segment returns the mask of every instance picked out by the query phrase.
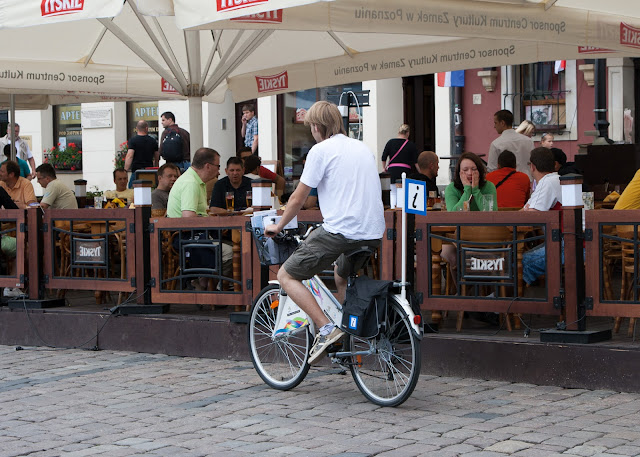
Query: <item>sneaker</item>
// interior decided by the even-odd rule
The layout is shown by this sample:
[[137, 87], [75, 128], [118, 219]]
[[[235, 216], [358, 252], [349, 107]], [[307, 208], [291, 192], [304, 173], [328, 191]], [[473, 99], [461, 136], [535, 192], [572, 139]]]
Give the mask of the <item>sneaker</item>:
[[313, 364], [326, 349], [330, 345], [341, 339], [344, 334], [338, 327], [334, 327], [334, 328], [327, 336], [316, 335], [313, 345], [310, 351], [308, 363]]
[[18, 288], [4, 288], [3, 292], [3, 296], [8, 297], [19, 297], [24, 295], [24, 293]]

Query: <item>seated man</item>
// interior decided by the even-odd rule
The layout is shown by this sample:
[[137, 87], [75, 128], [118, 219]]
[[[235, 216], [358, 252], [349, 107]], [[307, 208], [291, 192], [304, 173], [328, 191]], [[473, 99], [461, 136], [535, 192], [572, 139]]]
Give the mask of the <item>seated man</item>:
[[525, 174], [516, 170], [516, 157], [511, 151], [505, 150], [498, 156], [498, 169], [486, 175], [486, 179], [494, 184], [496, 188], [498, 205], [499, 208], [522, 208], [529, 198], [530, 194], [531, 184], [528, 176]]
[[439, 157], [432, 151], [424, 151], [419, 154], [416, 164], [417, 173], [409, 174], [408, 178], [425, 182], [427, 192], [433, 191], [436, 192], [436, 196], [440, 196], [439, 190], [436, 184], [436, 179], [439, 169]]
[[170, 191], [174, 184], [180, 174], [179, 168], [175, 164], [167, 162], [159, 168], [157, 174], [158, 184], [156, 189], [152, 193], [152, 209], [162, 209], [166, 210]]
[[55, 209], [77, 209], [78, 207], [76, 198], [72, 191], [66, 187], [66, 185], [57, 179], [55, 170], [52, 165], [45, 163], [36, 168], [36, 175], [38, 183], [44, 188], [44, 195], [39, 205], [44, 209], [50, 208]]
[[[170, 192], [167, 207], [167, 217], [180, 218], [187, 218], [203, 216], [207, 216], [206, 182], [219, 176], [220, 156], [218, 152], [209, 148], [200, 148], [195, 153], [190, 167], [176, 180]], [[215, 261], [203, 253], [204, 249], [193, 249], [190, 256], [191, 267], [197, 267], [210, 268], [215, 267]], [[222, 243], [222, 264], [223, 275], [230, 277], [232, 273], [232, 247]], [[200, 278], [191, 282], [195, 290], [206, 290], [208, 286], [208, 278]]]
[[20, 176], [20, 169], [17, 163], [13, 161], [5, 161], [0, 166], [0, 184], [7, 192], [19, 208], [24, 209], [29, 205], [37, 202], [33, 186], [29, 180]]
[[[562, 206], [562, 196], [561, 187], [558, 174], [555, 171], [555, 162], [553, 154], [549, 149], [543, 147], [539, 147], [534, 149], [531, 153], [529, 166], [533, 177], [537, 184], [535, 190], [522, 210], [527, 211], [538, 211], [559, 210]], [[546, 270], [546, 260], [545, 245], [541, 244], [523, 254], [522, 265], [523, 263], [523, 278], [528, 286], [532, 285], [538, 277], [545, 274]]]
[[[31, 170], [27, 162], [19, 157], [16, 157], [16, 161], [20, 168], [20, 176], [29, 180], [30, 182], [32, 179]], [[9, 160], [11, 153], [11, 146], [12, 145], [8, 144], [4, 146], [3, 152], [5, 157], [2, 163], [7, 160]]]
[[[275, 191], [276, 195], [280, 197], [284, 191], [285, 185], [285, 179], [281, 176], [261, 165], [260, 165], [258, 174], [261, 178], [270, 180], [275, 183]], [[244, 147], [239, 149], [236, 156], [244, 160], [247, 157], [253, 154], [250, 147]]]
[[232, 157], [228, 159], [225, 170], [227, 177], [218, 180], [214, 186], [211, 198], [210, 207], [210, 212], [219, 214], [227, 212], [226, 201], [226, 196], [228, 192], [232, 192], [234, 196], [234, 211], [239, 211], [247, 208], [246, 201], [246, 192], [251, 190], [251, 179], [244, 176], [244, 168], [242, 160], [236, 157]]
[[115, 190], [109, 190], [105, 192], [105, 197], [108, 199], [112, 199], [117, 198], [121, 200], [125, 200], [129, 203], [133, 203], [134, 197], [134, 190], [127, 188], [128, 182], [128, 176], [126, 171], [122, 168], [116, 168], [113, 172], [113, 177], [116, 188]]

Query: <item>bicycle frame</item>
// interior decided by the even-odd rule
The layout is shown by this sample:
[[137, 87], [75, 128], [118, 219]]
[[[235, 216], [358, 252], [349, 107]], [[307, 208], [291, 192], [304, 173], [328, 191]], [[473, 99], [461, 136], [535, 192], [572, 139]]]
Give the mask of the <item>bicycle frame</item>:
[[[281, 293], [276, 316], [276, 321], [272, 338], [281, 338], [305, 330], [310, 325], [312, 335], [315, 334], [315, 327], [312, 321], [304, 311], [287, 295]], [[325, 315], [332, 323], [340, 328], [342, 327], [342, 306], [318, 276], [302, 282], [312, 294]], [[411, 327], [418, 339], [422, 339], [423, 334], [419, 325], [415, 323], [414, 319], [415, 315], [408, 300], [400, 294], [393, 294], [393, 298], [402, 309], [410, 321]], [[270, 284], [279, 284], [278, 280], [269, 281]]]
[[[311, 327], [312, 334], [315, 333], [315, 327], [312, 321], [304, 311], [287, 295], [282, 295], [282, 289], [276, 317], [276, 323], [272, 337], [274, 338], [286, 336], [290, 332], [294, 332], [305, 330], [307, 326]], [[309, 290], [325, 315], [334, 325], [340, 327], [342, 320], [342, 307], [330, 291], [318, 276], [311, 277], [311, 279], [302, 281], [303, 285]], [[279, 281], [269, 281], [270, 284], [279, 284]]]

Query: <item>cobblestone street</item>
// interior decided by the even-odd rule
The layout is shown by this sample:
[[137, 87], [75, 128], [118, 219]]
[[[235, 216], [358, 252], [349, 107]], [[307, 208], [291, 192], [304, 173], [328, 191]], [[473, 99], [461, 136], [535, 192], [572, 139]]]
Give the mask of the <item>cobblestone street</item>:
[[97, 352], [35, 348], [16, 351], [14, 347], [0, 346], [0, 456], [170, 456], [174, 457], [195, 456], [295, 455], [300, 456], [488, 456], [635, 456], [640, 454], [640, 395], [467, 379], [422, 376], [412, 397], [400, 408], [380, 408], [364, 400], [349, 374], [340, 376], [337, 369], [326, 367], [312, 368], [306, 380], [291, 392], [271, 390], [260, 380], [250, 363], [106, 351]]

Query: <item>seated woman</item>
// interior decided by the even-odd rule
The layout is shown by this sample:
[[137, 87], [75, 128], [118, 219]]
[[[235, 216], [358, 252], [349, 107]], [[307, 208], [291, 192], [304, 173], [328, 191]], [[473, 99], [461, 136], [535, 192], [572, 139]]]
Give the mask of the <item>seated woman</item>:
[[[492, 210], [497, 212], [497, 193], [494, 184], [486, 179], [486, 168], [480, 158], [473, 153], [465, 152], [460, 157], [456, 169], [453, 182], [449, 184], [445, 190], [445, 198], [447, 211], [461, 211], [467, 203], [469, 211], [483, 211], [485, 197], [493, 200]], [[454, 244], [444, 244], [442, 248], [441, 256], [449, 265], [454, 283], [456, 283], [457, 257], [457, 251]]]

